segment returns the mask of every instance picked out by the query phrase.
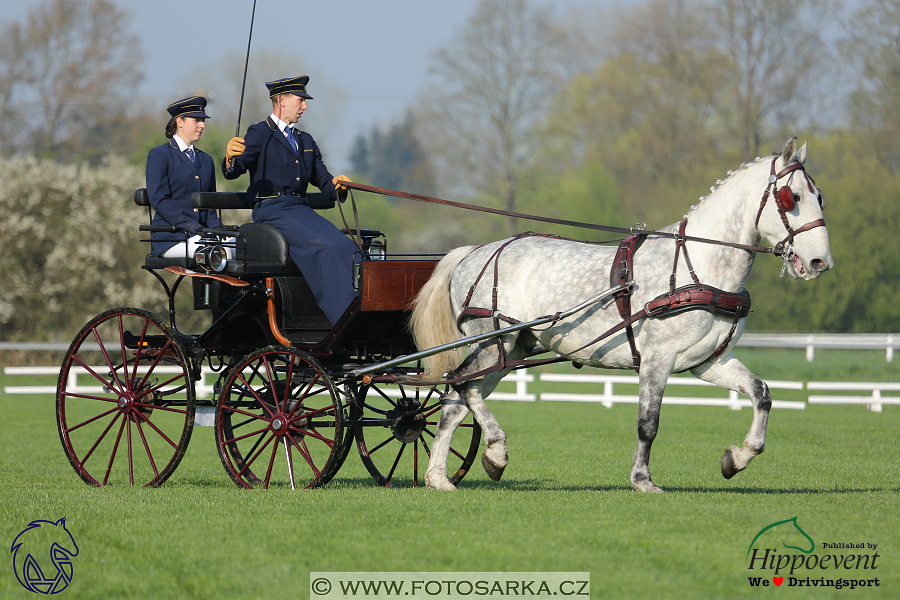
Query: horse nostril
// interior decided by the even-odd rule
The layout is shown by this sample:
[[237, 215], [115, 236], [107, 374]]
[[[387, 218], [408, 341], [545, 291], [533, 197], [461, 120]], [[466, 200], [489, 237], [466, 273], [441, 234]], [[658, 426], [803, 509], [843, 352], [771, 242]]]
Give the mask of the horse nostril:
[[824, 271], [828, 269], [827, 263], [821, 259], [813, 259], [810, 264], [812, 269], [818, 272]]

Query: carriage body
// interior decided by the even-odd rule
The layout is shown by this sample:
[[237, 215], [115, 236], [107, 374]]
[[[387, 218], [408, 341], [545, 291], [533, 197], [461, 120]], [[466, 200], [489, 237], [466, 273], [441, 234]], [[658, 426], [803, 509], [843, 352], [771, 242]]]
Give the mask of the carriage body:
[[[348, 374], [416, 351], [406, 324], [415, 294], [430, 277], [439, 256], [386, 256], [384, 236], [377, 231], [361, 230], [361, 248], [346, 260], [353, 261], [353, 284], [358, 296], [333, 327], [319, 307], [301, 271], [292, 263], [284, 236], [269, 224], [247, 223], [204, 232], [208, 250], [220, 244], [233, 247], [233, 258], [210, 267], [209, 255], [169, 257], [147, 256], [143, 268], [159, 280], [168, 301], [168, 320], [141, 309], [125, 307], [109, 310], [91, 320], [74, 339], [64, 361], [57, 390], [57, 412], [60, 437], [70, 463], [85, 482], [97, 486], [119, 481], [134, 485], [159, 486], [175, 471], [188, 445], [195, 424], [214, 425], [219, 456], [235, 484], [245, 487], [316, 487], [327, 483], [340, 467], [355, 442], [368, 472], [382, 485], [419, 485], [420, 462], [424, 466], [440, 411], [440, 391], [365, 382]], [[182, 333], [177, 328], [176, 293], [188, 281], [195, 310], [209, 314], [210, 324], [201, 334]], [[194, 193], [194, 208], [232, 209], [245, 207], [242, 194]], [[459, 480], [473, 462], [480, 431], [472, 424], [460, 438]], [[212, 394], [198, 398], [196, 389], [205, 375], [203, 366], [219, 374]], [[415, 365], [386, 368], [385, 373], [407, 375], [422, 371]], [[330, 208], [319, 195], [309, 195], [313, 208]], [[145, 190], [136, 190], [135, 204], [149, 206]]]

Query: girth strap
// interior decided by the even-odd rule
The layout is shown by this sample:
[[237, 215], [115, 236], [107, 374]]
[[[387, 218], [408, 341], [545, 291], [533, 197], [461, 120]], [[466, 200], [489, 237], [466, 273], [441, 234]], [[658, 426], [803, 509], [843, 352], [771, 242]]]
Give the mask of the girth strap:
[[622, 285], [624, 290], [616, 295], [615, 299], [620, 317], [624, 320], [624, 326], [631, 351], [634, 370], [639, 373], [641, 357], [637, 349], [632, 325], [631, 304], [631, 290], [624, 285], [630, 279], [634, 279], [633, 268], [633, 258], [635, 253], [647, 238], [647, 234], [638, 232], [628, 237], [618, 247], [610, 272], [610, 286]]

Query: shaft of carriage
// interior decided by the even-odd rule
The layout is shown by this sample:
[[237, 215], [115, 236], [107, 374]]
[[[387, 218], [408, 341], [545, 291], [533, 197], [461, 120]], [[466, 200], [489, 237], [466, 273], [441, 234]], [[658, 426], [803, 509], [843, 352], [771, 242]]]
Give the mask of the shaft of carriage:
[[552, 315], [547, 315], [531, 321], [525, 322], [477, 335], [465, 337], [456, 341], [403, 356], [384, 362], [356, 369], [347, 374], [348, 378], [355, 379], [398, 366], [430, 357], [439, 353], [482, 341], [503, 336], [508, 333], [539, 326], [561, 320], [578, 313], [609, 297], [625, 290], [630, 291], [636, 283], [632, 280], [623, 284], [617, 285], [604, 291], [568, 310]]

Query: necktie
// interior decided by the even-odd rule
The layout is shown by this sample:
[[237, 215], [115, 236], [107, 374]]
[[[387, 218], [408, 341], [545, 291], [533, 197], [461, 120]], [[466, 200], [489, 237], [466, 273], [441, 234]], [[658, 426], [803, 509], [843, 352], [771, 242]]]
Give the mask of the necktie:
[[299, 152], [299, 148], [296, 140], [292, 134], [292, 130], [290, 127], [286, 127], [284, 131], [285, 134], [295, 153]]
[[188, 147], [185, 151], [190, 159], [192, 163], [196, 165], [196, 161], [195, 154], [192, 148]]

